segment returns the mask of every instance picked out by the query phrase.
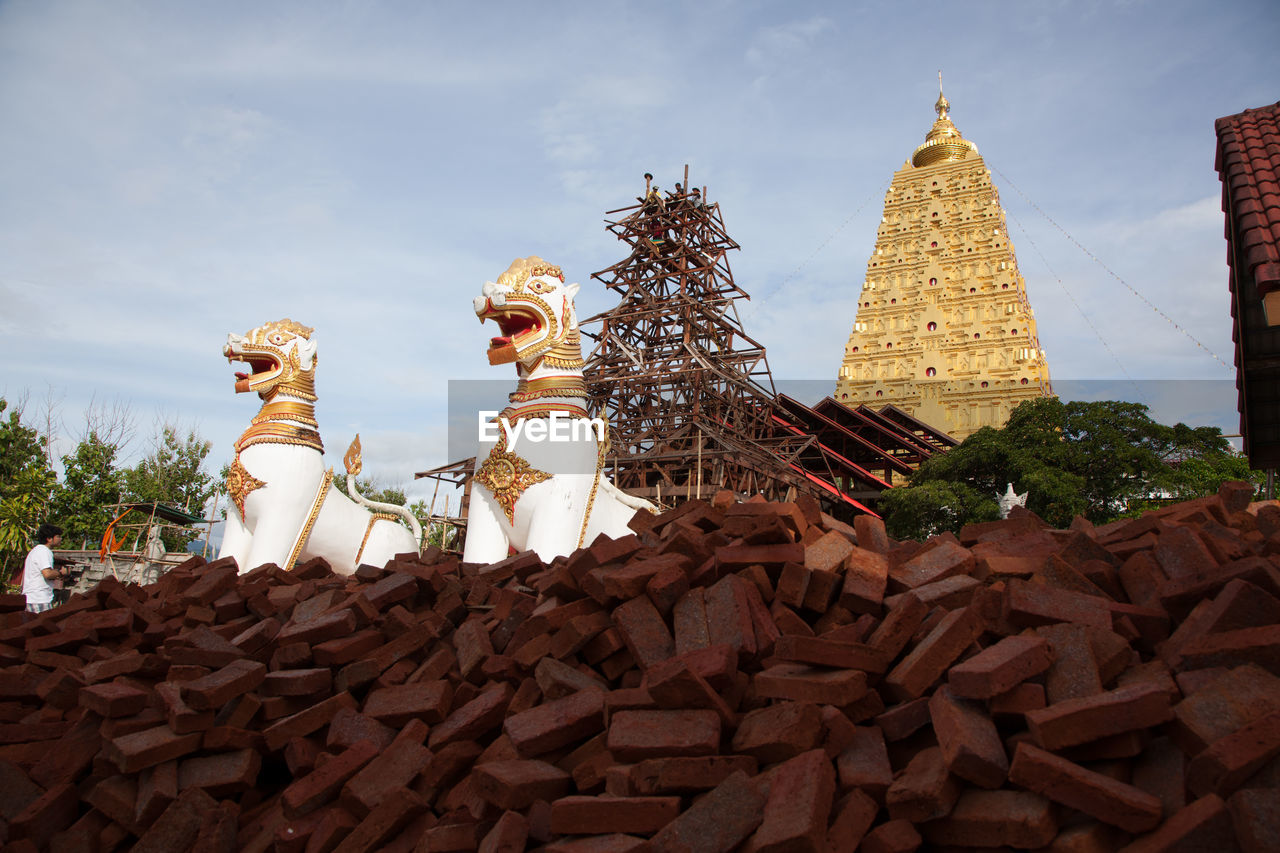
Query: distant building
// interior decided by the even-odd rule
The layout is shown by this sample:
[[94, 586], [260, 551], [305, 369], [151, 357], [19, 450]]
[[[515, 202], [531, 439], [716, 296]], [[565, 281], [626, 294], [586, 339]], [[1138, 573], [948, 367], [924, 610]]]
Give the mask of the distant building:
[[1280, 468], [1280, 103], [1217, 119], [1215, 126], [1217, 137], [1216, 167], [1222, 182], [1230, 274], [1231, 308], [1241, 434], [1250, 465], [1259, 471]]
[[854, 324], [838, 375], [835, 399], [851, 407], [893, 405], [960, 439], [987, 425], [999, 427], [1022, 400], [1051, 395], [1049, 372], [996, 189], [975, 144], [963, 138], [949, 117], [950, 104], [941, 93], [935, 107], [938, 117], [925, 141], [895, 175], [888, 192], [874, 250], [868, 262]]

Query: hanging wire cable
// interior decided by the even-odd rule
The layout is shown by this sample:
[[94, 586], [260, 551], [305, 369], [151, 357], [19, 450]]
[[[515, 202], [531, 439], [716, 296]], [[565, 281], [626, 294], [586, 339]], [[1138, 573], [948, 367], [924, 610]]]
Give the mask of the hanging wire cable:
[[1028, 231], [1014, 215], [1006, 210], [1005, 214], [1013, 223], [1040, 259], [1051, 277], [1056, 281], [1100, 343], [1114, 361], [1126, 380], [1131, 384], [1140, 398], [1145, 398], [1137, 383], [1130, 375], [1117, 355], [1102, 336], [1099, 330], [1092, 322], [1074, 295], [1067, 287], [1061, 277], [1056, 274]]
[[992, 171], [996, 173], [1004, 184], [1013, 188], [1024, 201], [1043, 217], [1088, 257], [1100, 266], [1113, 278], [1207, 354], [1229, 370], [1233, 369], [1226, 362], [1170, 317], [1149, 299], [1108, 267], [1104, 262], [1085, 247], [1044, 211], [1026, 196], [1016, 184], [999, 170], [992, 167]]
[[818, 245], [816, 249], [790, 272], [777, 286], [778, 290], [797, 277], [804, 268], [830, 243], [878, 196], [882, 197], [890, 184], [891, 180], [885, 180], [880, 187], [869, 196], [833, 231]]

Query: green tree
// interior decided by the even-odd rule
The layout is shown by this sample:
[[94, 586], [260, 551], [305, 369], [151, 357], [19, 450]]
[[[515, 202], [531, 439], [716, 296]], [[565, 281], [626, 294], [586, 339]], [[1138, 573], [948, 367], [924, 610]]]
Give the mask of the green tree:
[[[153, 450], [134, 467], [124, 472], [124, 486], [127, 500], [165, 503], [197, 515], [202, 514], [210, 500], [217, 492], [219, 485], [215, 478], [203, 469], [212, 444], [190, 429], [184, 436], [172, 423], [164, 423], [153, 441]], [[171, 551], [183, 551], [197, 533], [165, 529], [163, 537], [166, 548]]]
[[116, 444], [103, 439], [96, 430], [92, 430], [80, 441], [73, 453], [62, 457], [64, 473], [62, 482], [55, 492], [51, 505], [51, 514], [65, 530], [65, 539], [69, 547], [82, 542], [97, 544], [113, 516], [112, 506], [119, 501], [124, 481], [124, 473], [116, 467], [119, 448]]
[[1151, 419], [1145, 405], [1115, 401], [1064, 403], [1056, 398], [1044, 398], [1021, 403], [1002, 429], [982, 428], [950, 451], [925, 463], [913, 474], [908, 485], [885, 492], [882, 501], [891, 534], [901, 538], [928, 535], [945, 529], [956, 531], [966, 523], [991, 520], [995, 500], [1012, 482], [1017, 492], [1029, 491], [1028, 508], [1056, 527], [1066, 527], [1078, 513], [1096, 523], [1104, 523], [1167, 498], [1186, 499], [1213, 493], [1225, 480], [1259, 478], [1214, 427], [1165, 426]]
[[[47, 439], [36, 430], [22, 423], [22, 405], [16, 405], [10, 410], [7, 418], [0, 418], [0, 570], [6, 579], [11, 576], [33, 543], [32, 537], [36, 528], [45, 518], [50, 498], [56, 484], [56, 476], [49, 466], [47, 456]], [[9, 408], [9, 403], [0, 397], [0, 416]]]
[[[357, 478], [356, 483], [356, 488], [360, 495], [369, 501], [395, 504], [403, 507], [407, 501], [405, 492], [402, 488], [395, 486], [383, 486], [378, 480], [371, 478]], [[339, 491], [349, 496], [345, 474], [335, 474], [334, 485]]]

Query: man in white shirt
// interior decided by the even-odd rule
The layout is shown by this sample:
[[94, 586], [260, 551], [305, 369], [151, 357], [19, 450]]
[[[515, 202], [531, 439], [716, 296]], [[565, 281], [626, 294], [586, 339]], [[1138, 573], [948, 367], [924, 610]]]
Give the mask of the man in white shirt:
[[46, 523], [39, 528], [36, 537], [38, 544], [31, 549], [24, 562], [23, 585], [23, 592], [26, 598], [26, 612], [39, 613], [51, 609], [53, 600], [53, 589], [49, 582], [69, 573], [65, 567], [60, 570], [54, 567], [52, 548], [60, 544], [63, 531], [59, 526]]

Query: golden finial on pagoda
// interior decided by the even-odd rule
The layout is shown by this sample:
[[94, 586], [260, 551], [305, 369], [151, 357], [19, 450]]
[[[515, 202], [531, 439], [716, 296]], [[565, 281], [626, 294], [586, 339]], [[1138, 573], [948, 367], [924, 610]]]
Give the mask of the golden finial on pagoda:
[[941, 71], [939, 71], [939, 97], [935, 104], [935, 111], [938, 117], [926, 138], [925, 143], [918, 147], [912, 155], [912, 163], [916, 168], [937, 163], [961, 160], [968, 156], [970, 152], [977, 153], [977, 149], [974, 144], [964, 139], [949, 117], [950, 103], [942, 92]]

